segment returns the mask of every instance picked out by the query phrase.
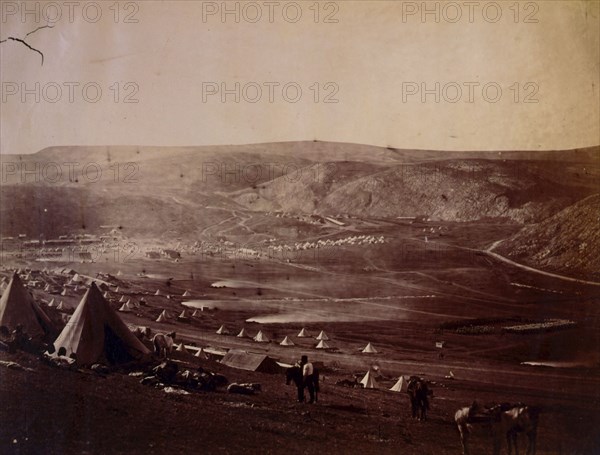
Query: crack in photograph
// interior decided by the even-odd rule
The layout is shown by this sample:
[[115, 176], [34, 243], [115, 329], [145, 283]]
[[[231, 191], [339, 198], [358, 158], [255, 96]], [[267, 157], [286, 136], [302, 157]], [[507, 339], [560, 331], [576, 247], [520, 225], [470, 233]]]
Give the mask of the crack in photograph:
[[600, 2], [596, 0], [542, 1], [199, 1], [1, 1], [0, 58], [1, 103], [0, 122], [0, 454], [416, 454], [600, 454], [600, 180]]

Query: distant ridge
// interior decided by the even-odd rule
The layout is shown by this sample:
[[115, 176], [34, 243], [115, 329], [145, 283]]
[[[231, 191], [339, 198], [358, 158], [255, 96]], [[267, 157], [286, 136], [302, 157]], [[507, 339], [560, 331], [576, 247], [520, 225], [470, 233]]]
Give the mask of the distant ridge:
[[[389, 218], [425, 215], [433, 220], [472, 221], [492, 218], [514, 223], [536, 223], [590, 195], [600, 192], [600, 147], [564, 151], [448, 152], [397, 149], [355, 144], [307, 141], [227, 146], [175, 147], [86, 147], [82, 146], [50, 147], [31, 155], [3, 155], [0, 159], [14, 168], [3, 175], [0, 196], [0, 226], [2, 237], [24, 233], [30, 238], [50, 238], [70, 232], [100, 233], [103, 225], [119, 226], [126, 236], [180, 236], [198, 238], [212, 226], [232, 218], [232, 211], [270, 213], [278, 211], [308, 215]], [[66, 163], [77, 163], [73, 174]], [[63, 172], [55, 179], [57, 166]], [[48, 169], [50, 179], [41, 170]], [[21, 173], [21, 168], [35, 171]], [[88, 175], [82, 172], [89, 164]]]

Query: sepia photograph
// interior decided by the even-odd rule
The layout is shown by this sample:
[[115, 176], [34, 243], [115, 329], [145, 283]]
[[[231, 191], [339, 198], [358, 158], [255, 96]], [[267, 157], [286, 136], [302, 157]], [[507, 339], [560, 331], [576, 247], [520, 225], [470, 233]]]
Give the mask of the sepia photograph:
[[600, 0], [401, 1], [389, 0], [204, 1], [200, 0], [0, 0], [0, 454], [231, 454], [600, 455]]

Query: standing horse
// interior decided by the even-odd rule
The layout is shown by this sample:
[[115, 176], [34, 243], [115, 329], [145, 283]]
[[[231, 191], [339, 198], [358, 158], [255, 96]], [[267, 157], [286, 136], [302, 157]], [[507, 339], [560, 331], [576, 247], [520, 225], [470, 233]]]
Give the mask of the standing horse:
[[[298, 402], [304, 402], [304, 393], [305, 383], [303, 375], [303, 368], [297, 364], [293, 366], [286, 369], [286, 385], [288, 385], [293, 381], [297, 388], [298, 392]], [[312, 378], [315, 390], [315, 402], [318, 402], [319, 382], [319, 373], [317, 369], [313, 367], [313, 373]]]
[[517, 439], [518, 433], [525, 433], [528, 439], [527, 455], [535, 455], [537, 434], [537, 428], [539, 421], [539, 408], [528, 406], [522, 404], [510, 405], [498, 405], [491, 409], [495, 439], [495, 445], [498, 449], [495, 448], [495, 453], [499, 454], [500, 437], [505, 436], [508, 444], [508, 454], [511, 455], [513, 446], [514, 446], [515, 454], [518, 455]]
[[411, 376], [408, 382], [407, 391], [410, 399], [412, 418], [420, 420], [426, 420], [429, 407], [429, 397], [432, 393], [429, 389], [426, 381], [416, 376]]
[[468, 439], [474, 423], [483, 423], [491, 427], [493, 442], [493, 455], [500, 455], [501, 439], [506, 436], [508, 447], [508, 454], [510, 455], [514, 446], [515, 454], [518, 455], [517, 438], [518, 433], [525, 433], [528, 438], [527, 455], [535, 455], [536, 450], [537, 428], [539, 421], [539, 409], [521, 404], [510, 405], [505, 403], [496, 405], [490, 408], [483, 408], [475, 402], [469, 407], [465, 407], [458, 410], [455, 415], [455, 419], [459, 432], [464, 455], [469, 455]]
[[153, 337], [152, 341], [154, 348], [156, 356], [167, 358], [171, 353], [173, 348], [174, 340], [176, 336], [176, 332], [171, 332], [167, 334], [158, 333]]

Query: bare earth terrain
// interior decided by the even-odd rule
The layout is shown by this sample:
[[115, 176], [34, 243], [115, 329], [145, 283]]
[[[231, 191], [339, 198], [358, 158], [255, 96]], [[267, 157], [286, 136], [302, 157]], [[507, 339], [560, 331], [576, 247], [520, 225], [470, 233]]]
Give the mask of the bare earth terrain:
[[[181, 368], [202, 368], [225, 375], [230, 382], [260, 382], [261, 391], [253, 395], [228, 394], [223, 386], [212, 392], [194, 391], [184, 396], [140, 383], [140, 366], [103, 374], [86, 369], [54, 367], [32, 354], [0, 352], [0, 360], [18, 363], [23, 369], [0, 365], [0, 453], [58, 453], [331, 453], [460, 454], [461, 448], [453, 413], [476, 400], [484, 404], [516, 401], [541, 407], [537, 454], [600, 454], [600, 281], [593, 251], [597, 249], [598, 183], [594, 176], [579, 174], [581, 158], [588, 170], [597, 171], [596, 151], [573, 152], [565, 162], [527, 160], [515, 152], [514, 162], [473, 157], [437, 162], [434, 152], [413, 153], [353, 146], [335, 166], [336, 179], [318, 182], [289, 179], [275, 175], [256, 184], [208, 182], [193, 173], [202, 168], [182, 165], [195, 151], [181, 151], [179, 165], [156, 150], [145, 150], [139, 169], [153, 177], [137, 186], [82, 185], [71, 182], [43, 189], [41, 184], [2, 186], [2, 236], [24, 233], [36, 239], [45, 225], [54, 231], [47, 238], [65, 234], [106, 234], [101, 225], [117, 226], [90, 256], [65, 258], [67, 247], [53, 260], [36, 249], [4, 248], [2, 277], [9, 278], [12, 270], [31, 268], [57, 287], [58, 292], [31, 285], [30, 291], [54, 321], [62, 321], [80, 302], [86, 286], [58, 294], [76, 270], [86, 284], [99, 277], [112, 284], [106, 298], [115, 311], [127, 300], [146, 303], [131, 311], [118, 313], [127, 324], [150, 327], [153, 332], [177, 332], [177, 341], [216, 352], [234, 348], [266, 354], [288, 365], [306, 354], [321, 367], [322, 381], [318, 405], [296, 403], [296, 388], [285, 385], [285, 376], [230, 368], [218, 362], [218, 355], [204, 361], [184, 352], [173, 353]], [[408, 394], [389, 391], [400, 375], [418, 375], [428, 380], [434, 393], [427, 421], [411, 419]], [[227, 158], [246, 162], [281, 159], [296, 146], [286, 145], [283, 150], [271, 145]], [[296, 153], [293, 163], [310, 168], [332, 154], [331, 145], [318, 144], [310, 153]], [[338, 380], [360, 378], [369, 370], [375, 375], [379, 389], [366, 390], [335, 385]], [[474, 429], [471, 454], [492, 453], [488, 428]], [[316, 339], [295, 337], [303, 327], [315, 336], [323, 329], [329, 336], [330, 350], [316, 350]], [[235, 336], [243, 327], [252, 337], [261, 329], [272, 342], [258, 343]], [[570, 213], [578, 213], [580, 223], [555, 234], [551, 223], [566, 225]], [[419, 164], [418, 157], [426, 158], [418, 169], [398, 169], [396, 159]], [[373, 355], [360, 353], [369, 341], [379, 351]], [[50, 300], [63, 301], [66, 311], [47, 306]], [[166, 322], [155, 322], [164, 309], [171, 316]], [[47, 158], [64, 155], [65, 151], [46, 150]], [[467, 176], [477, 181], [468, 189], [461, 184]], [[278, 345], [288, 335], [296, 346]], [[179, 251], [180, 258], [163, 254], [166, 249]], [[175, 317], [185, 310], [190, 320], [183, 322]], [[518, 446], [524, 454], [526, 439], [521, 434]], [[224, 324], [232, 335], [215, 333]], [[52, 208], [53, 214], [42, 215], [43, 207]], [[359, 173], [350, 163], [362, 162]]]

